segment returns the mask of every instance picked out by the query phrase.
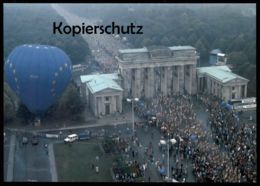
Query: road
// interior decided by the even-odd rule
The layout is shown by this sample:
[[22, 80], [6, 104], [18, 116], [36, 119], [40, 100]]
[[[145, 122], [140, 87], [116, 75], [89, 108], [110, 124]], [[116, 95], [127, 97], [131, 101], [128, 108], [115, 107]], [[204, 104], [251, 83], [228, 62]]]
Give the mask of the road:
[[[98, 34], [82, 34], [83, 39], [86, 41], [94, 56], [95, 56], [95, 60], [103, 67], [105, 71], [112, 72], [116, 71], [117, 67], [116, 62], [114, 58], [115, 55], [117, 55], [119, 49], [122, 49], [129, 48], [120, 38], [116, 38], [115, 36], [107, 34], [102, 34], [96, 33]], [[68, 25], [72, 26], [75, 25], [82, 25], [82, 23], [85, 23], [85, 26], [90, 25], [95, 26], [93, 25], [97, 25], [98, 20], [94, 19], [88, 19], [81, 17], [78, 16], [67, 11], [59, 6], [59, 5], [54, 4], [53, 3], [52, 8], [57, 11], [57, 13], [65, 19]]]

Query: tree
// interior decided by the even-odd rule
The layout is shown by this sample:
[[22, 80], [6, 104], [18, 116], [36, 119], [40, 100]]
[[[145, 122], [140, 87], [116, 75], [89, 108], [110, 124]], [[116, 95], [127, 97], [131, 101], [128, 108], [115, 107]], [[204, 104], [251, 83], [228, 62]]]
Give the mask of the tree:
[[16, 97], [6, 82], [4, 82], [4, 121], [7, 122], [11, 121], [15, 118], [16, 114]]
[[71, 82], [68, 86], [59, 100], [58, 99], [57, 108], [58, 114], [61, 116], [70, 116], [75, 115], [79, 113], [83, 110], [83, 104], [81, 100], [77, 86], [76, 87], [75, 83]]
[[5, 93], [4, 94], [4, 121], [7, 122], [13, 120], [15, 117], [15, 106], [9, 96]]
[[27, 107], [22, 103], [21, 102], [17, 111], [17, 117], [21, 118], [24, 122], [25, 123], [29, 123], [33, 121], [35, 117], [35, 115], [29, 111]]

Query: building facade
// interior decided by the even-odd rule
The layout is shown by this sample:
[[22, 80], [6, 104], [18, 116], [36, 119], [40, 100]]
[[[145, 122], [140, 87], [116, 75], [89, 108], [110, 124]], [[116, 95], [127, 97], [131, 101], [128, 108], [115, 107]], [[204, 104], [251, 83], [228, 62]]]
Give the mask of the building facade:
[[116, 113], [121, 113], [122, 111], [122, 104], [123, 90], [119, 84], [119, 82], [118, 84], [119, 78], [118, 74], [98, 74], [94, 75], [85, 75], [80, 77], [81, 79], [81, 83], [82, 83], [80, 92], [83, 98], [93, 112], [95, 116], [101, 116], [108, 115]]
[[249, 81], [248, 79], [244, 78], [233, 73], [231, 71], [228, 67], [224, 65], [225, 66], [219, 66], [203, 67], [197, 68], [198, 93], [199, 92], [206, 92], [206, 93], [214, 95], [226, 101], [233, 99], [237, 99], [246, 98], [247, 96], [247, 85]]
[[215, 49], [210, 52], [209, 63], [211, 65], [226, 65], [227, 61], [227, 59], [226, 54], [222, 53], [221, 50], [217, 49]]
[[118, 63], [120, 73], [122, 77], [122, 87], [124, 90], [124, 97], [150, 98], [152, 98], [157, 95], [174, 95], [183, 93], [194, 94], [197, 92], [196, 79], [196, 66], [198, 57], [195, 48], [188, 46], [174, 46], [172, 47], [155, 47], [119, 50], [119, 55], [115, 57]]

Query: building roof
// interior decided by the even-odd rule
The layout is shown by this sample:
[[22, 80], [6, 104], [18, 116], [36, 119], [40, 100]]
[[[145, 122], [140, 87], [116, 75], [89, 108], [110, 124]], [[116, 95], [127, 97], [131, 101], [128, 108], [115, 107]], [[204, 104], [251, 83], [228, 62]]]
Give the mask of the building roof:
[[250, 81], [249, 80], [231, 72], [231, 71], [228, 66], [224, 65], [222, 66], [217, 66], [203, 67], [197, 68], [198, 72], [202, 74], [206, 74], [222, 82], [223, 83], [225, 83], [229, 81], [233, 80], [237, 78], [242, 79], [248, 81]]
[[211, 54], [215, 54], [222, 53], [220, 49], [214, 49], [209, 53]]
[[130, 49], [123, 49], [119, 50], [119, 53], [141, 53], [148, 52], [148, 50], [145, 46], [144, 48], [140, 48]]
[[93, 79], [98, 78], [106, 78], [114, 80], [120, 79], [119, 78], [117, 73], [106, 74], [102, 74], [96, 73], [98, 74], [83, 75], [80, 76], [81, 83], [84, 83]]
[[168, 48], [171, 50], [190, 50], [193, 49], [191, 50], [196, 49], [194, 47], [190, 46], [173, 46]]
[[124, 91], [123, 90], [119, 84], [118, 86], [118, 84], [115, 80], [119, 79], [117, 72], [112, 74], [100, 74], [86, 75], [80, 76], [81, 81], [82, 83], [86, 83], [87, 86], [91, 92], [93, 94], [100, 91], [110, 88], [111, 89], [122, 91]]
[[[127, 49], [123, 49], [119, 50], [119, 53], [142, 53], [150, 51], [150, 49], [154, 49], [154, 45], [153, 47], [147, 47], [149, 48], [143, 47], [143, 48]], [[190, 46], [173, 46], [171, 47], [166, 47], [164, 48], [169, 48], [171, 50], [188, 50], [195, 49], [194, 47]], [[159, 48], [158, 46], [158, 49], [163, 48], [161, 45]]]

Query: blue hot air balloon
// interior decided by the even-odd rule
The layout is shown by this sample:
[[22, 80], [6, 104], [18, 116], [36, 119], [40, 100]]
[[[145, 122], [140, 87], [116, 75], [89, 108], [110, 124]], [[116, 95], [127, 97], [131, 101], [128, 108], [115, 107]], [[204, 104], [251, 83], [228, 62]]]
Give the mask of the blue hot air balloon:
[[5, 77], [8, 84], [30, 111], [36, 115], [41, 116], [57, 99], [63, 92], [67, 86], [71, 78], [71, 68], [72, 70], [71, 62], [68, 56], [60, 49], [56, 47], [44, 45], [22, 45], [17, 47], [11, 52], [6, 61], [4, 67]]

